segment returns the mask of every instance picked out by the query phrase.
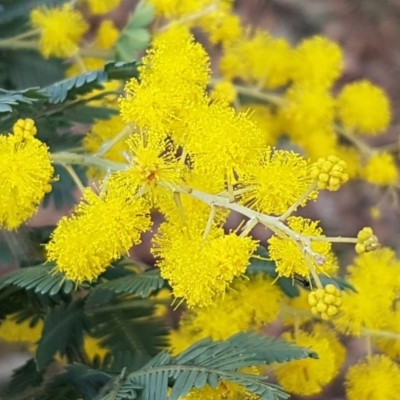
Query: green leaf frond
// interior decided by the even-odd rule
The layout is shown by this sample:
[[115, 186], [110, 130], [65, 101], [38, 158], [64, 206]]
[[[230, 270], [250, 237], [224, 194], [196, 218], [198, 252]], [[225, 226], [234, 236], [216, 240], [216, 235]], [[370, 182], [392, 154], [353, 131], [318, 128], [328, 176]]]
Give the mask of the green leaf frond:
[[129, 61], [125, 62], [121, 61], [110, 61], [105, 64], [104, 69], [108, 76], [109, 80], [124, 80], [132, 78], [139, 78], [139, 74], [138, 67], [140, 63], [136, 61]]
[[83, 327], [85, 323], [84, 304], [83, 299], [77, 299], [67, 304], [62, 304], [53, 308], [48, 314], [44, 322], [44, 326], [41, 339], [40, 339], [35, 356], [37, 367], [40, 370], [44, 369], [58, 352], [62, 355], [66, 354], [67, 347], [72, 346], [75, 348], [81, 348], [83, 341]]
[[[163, 399], [176, 400], [187, 395], [192, 388], [202, 388], [207, 384], [215, 388], [220, 381], [230, 381], [242, 385], [249, 391], [259, 395], [263, 399], [267, 400], [284, 399], [290, 397], [277, 386], [266, 382], [266, 377], [237, 372], [242, 368], [257, 365], [270, 364], [274, 362], [282, 362], [309, 357], [317, 358], [314, 352], [285, 342], [252, 332], [236, 334], [226, 341], [213, 341], [209, 339], [204, 339], [196, 343], [176, 357], [172, 357], [168, 352], [161, 352], [146, 364], [143, 368], [128, 375], [124, 383], [120, 384], [118, 390], [114, 389], [100, 400], [135, 398], [135, 385], [142, 386], [143, 390], [140, 395], [142, 400], [159, 400]], [[130, 390], [131, 398], [122, 396]], [[172, 391], [167, 395], [169, 387]]]
[[54, 84], [50, 85], [42, 90], [50, 104], [56, 104], [64, 102], [66, 99], [73, 100], [80, 95], [86, 94], [96, 89], [100, 89], [103, 87], [103, 83], [107, 81], [107, 73], [103, 70], [97, 70], [93, 71], [87, 72], [71, 78], [68, 78]]
[[137, 63], [131, 62], [124, 63], [122, 62], [108, 62], [103, 69], [101, 69], [83, 73], [74, 77], [65, 79], [54, 84], [48, 86], [42, 90], [46, 97], [49, 104], [56, 104], [65, 102], [65, 100], [75, 100], [78, 96], [87, 94], [96, 89], [101, 89], [104, 83], [111, 79], [119, 79], [123, 76], [127, 78], [138, 76]]
[[165, 283], [164, 279], [161, 277], [158, 268], [140, 273], [136, 273], [133, 271], [128, 275], [99, 284], [90, 294], [95, 296], [96, 290], [104, 290], [111, 291], [118, 294], [132, 294], [144, 298], [148, 297], [152, 293], [162, 288]]
[[[168, 329], [165, 323], [162, 319], [153, 317], [154, 307], [143, 306], [143, 300], [129, 299], [123, 301], [119, 301], [94, 309], [87, 311], [88, 324], [91, 335], [99, 339], [102, 347], [106, 348], [110, 351], [112, 358], [108, 368], [114, 371], [118, 371], [125, 367], [130, 371], [141, 367], [150, 359], [167, 346]], [[136, 306], [137, 303], [141, 304]]]
[[91, 101], [100, 99], [111, 93], [106, 91], [88, 96], [93, 90], [102, 88], [105, 82], [115, 79], [127, 79], [138, 76], [138, 63], [130, 61], [131, 62], [109, 62], [101, 69], [84, 73], [71, 78], [68, 78], [42, 88], [35, 87], [17, 91], [11, 91], [0, 89], [0, 132], [4, 133], [9, 132], [15, 121], [28, 115], [36, 121], [38, 129], [38, 138], [47, 142], [43, 136], [53, 137], [56, 129], [61, 127], [68, 128], [76, 122], [91, 123], [98, 119], [109, 119], [116, 111], [108, 107], [88, 106]]
[[0, 290], [8, 286], [12, 286], [13, 285], [26, 290], [31, 290], [36, 293], [43, 295], [48, 295], [52, 296], [62, 292], [66, 294], [70, 293], [73, 290], [74, 286], [73, 282], [68, 280], [61, 274], [51, 273], [52, 269], [54, 268], [54, 264], [49, 263], [44, 265], [43, 264], [31, 267], [27, 267], [19, 269], [5, 276], [0, 279]]
[[[28, 104], [31, 108], [35, 109], [36, 107], [41, 106], [46, 99], [46, 94], [42, 93], [39, 88], [28, 88], [30, 89], [15, 91], [11, 91], [0, 89], [0, 114], [5, 113], [12, 112], [14, 108], [19, 108], [26, 109]], [[37, 103], [36, 105], [33, 103]]]

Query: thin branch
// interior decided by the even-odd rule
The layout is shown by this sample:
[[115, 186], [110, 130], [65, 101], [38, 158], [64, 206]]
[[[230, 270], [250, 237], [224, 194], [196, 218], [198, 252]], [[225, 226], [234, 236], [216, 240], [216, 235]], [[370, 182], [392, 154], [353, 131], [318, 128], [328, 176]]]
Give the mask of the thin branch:
[[113, 147], [119, 142], [131, 134], [133, 129], [131, 125], [129, 124], [124, 127], [120, 132], [109, 141], [104, 144], [105, 145], [101, 147], [100, 151], [96, 153], [96, 156], [101, 157], [102, 157]]
[[63, 164], [63, 166], [65, 169], [69, 174], [80, 191], [82, 194], [85, 190], [85, 187], [82, 182], [81, 180], [73, 168], [70, 164]]
[[284, 222], [292, 213], [296, 211], [303, 201], [307, 199], [310, 194], [317, 188], [317, 182], [314, 182], [299, 199], [292, 204], [285, 213], [281, 215], [279, 219]]

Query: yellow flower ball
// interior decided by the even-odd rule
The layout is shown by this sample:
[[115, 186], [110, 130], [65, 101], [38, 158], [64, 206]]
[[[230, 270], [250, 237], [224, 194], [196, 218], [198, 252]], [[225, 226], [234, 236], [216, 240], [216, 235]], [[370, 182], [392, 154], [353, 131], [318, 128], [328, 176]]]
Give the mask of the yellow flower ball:
[[400, 367], [386, 356], [376, 355], [351, 367], [347, 374], [345, 382], [347, 399], [352, 400], [370, 399], [377, 400], [396, 400], [399, 398], [400, 386]]
[[314, 351], [318, 354], [319, 359], [308, 358], [277, 364], [274, 370], [279, 384], [287, 391], [294, 394], [305, 395], [310, 395], [320, 393], [326, 385], [336, 376], [339, 371], [335, 351], [335, 346], [332, 346], [330, 339], [322, 334], [316, 333], [309, 333], [302, 331], [298, 331], [295, 336], [286, 333], [282, 335], [283, 339]]
[[389, 100], [385, 92], [379, 87], [366, 80], [362, 80], [345, 86], [337, 99], [337, 109], [338, 115], [343, 124], [346, 128], [359, 130], [360, 133], [374, 135], [386, 129], [390, 123], [391, 117], [391, 113]]
[[314, 37], [306, 39], [295, 49], [294, 57], [293, 80], [298, 83], [305, 83], [317, 86], [323, 88], [329, 88], [340, 75], [343, 69], [343, 56], [341, 48], [334, 42], [323, 36], [314, 36]]
[[390, 154], [386, 152], [382, 152], [380, 153], [376, 153], [369, 159], [367, 163], [361, 171], [361, 177], [368, 182], [376, 185], [385, 186], [391, 185], [395, 183], [398, 177], [398, 173], [394, 157]]
[[69, 57], [75, 54], [79, 48], [78, 44], [88, 29], [89, 26], [78, 11], [74, 10], [70, 4], [64, 4], [62, 7], [49, 9], [45, 8], [37, 8], [32, 11], [30, 17], [33, 26], [41, 29], [41, 36], [39, 44], [40, 50], [44, 57], [48, 58], [51, 56], [65, 58]]

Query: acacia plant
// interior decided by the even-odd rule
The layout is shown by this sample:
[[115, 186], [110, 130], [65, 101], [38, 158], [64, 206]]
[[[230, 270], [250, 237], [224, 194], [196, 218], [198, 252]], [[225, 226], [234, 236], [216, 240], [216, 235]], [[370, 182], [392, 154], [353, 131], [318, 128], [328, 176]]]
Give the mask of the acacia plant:
[[[343, 71], [343, 54], [339, 45], [320, 34], [295, 43], [243, 25], [229, 0], [148, 0], [137, 5], [122, 29], [106, 13], [119, 6], [119, 0], [4, 1], [0, 13], [0, 155], [0, 189], [1, 263], [13, 270], [0, 278], [0, 337], [5, 341], [24, 341], [32, 357], [15, 371], [3, 395], [11, 399], [65, 400], [186, 399], [287, 399], [291, 394], [306, 395], [318, 394], [341, 373], [347, 350], [340, 339], [344, 336], [365, 337], [366, 355], [342, 373], [348, 399], [396, 399], [400, 390], [400, 310], [396, 307], [400, 292], [400, 263], [393, 250], [380, 244], [371, 227], [365, 227], [353, 237], [325, 236], [322, 222], [301, 216], [304, 205], [318, 200], [322, 191], [336, 191], [358, 179], [383, 191], [397, 186], [398, 173], [393, 154], [368, 145], [363, 136], [383, 134], [391, 122], [390, 102], [382, 89], [366, 79], [345, 85], [339, 92], [331, 90]], [[142, 242], [144, 233], [155, 261], [153, 266], [129, 258], [130, 249]], [[334, 243], [349, 243], [357, 254], [351, 266], [341, 265], [333, 247]], [[55, 225], [35, 226], [31, 219], [39, 210], [42, 215], [54, 209], [65, 214]], [[263, 328], [275, 320], [280, 322], [281, 337], [269, 337]], [[211, 72], [209, 50], [216, 46], [222, 53]], [[269, 233], [269, 240], [259, 241], [252, 232], [262, 225]], [[101, 14], [98, 26], [90, 25], [90, 16]], [[203, 42], [197, 41], [192, 33], [202, 31]], [[162, 223], [154, 225], [154, 214]]]

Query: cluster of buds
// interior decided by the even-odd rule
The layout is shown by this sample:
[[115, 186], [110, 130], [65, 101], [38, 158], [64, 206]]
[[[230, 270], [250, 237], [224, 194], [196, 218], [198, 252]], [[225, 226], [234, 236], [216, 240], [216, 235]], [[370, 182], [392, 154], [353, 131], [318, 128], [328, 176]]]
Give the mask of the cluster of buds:
[[316, 180], [319, 189], [327, 189], [331, 191], [337, 191], [341, 185], [348, 181], [349, 177], [346, 172], [347, 166], [346, 162], [342, 160], [336, 156], [331, 155], [326, 158], [320, 158], [312, 165], [311, 170], [311, 177]]
[[16, 123], [13, 126], [13, 132], [15, 136], [17, 136], [21, 137], [25, 139], [28, 139], [36, 135], [37, 131], [34, 120], [30, 118], [26, 118], [28, 119], [18, 119]]
[[332, 317], [336, 315], [340, 306], [342, 305], [341, 292], [336, 286], [332, 284], [327, 284], [324, 288], [320, 288], [313, 291], [309, 293], [308, 299], [308, 303], [311, 307], [312, 313], [316, 315], [319, 314], [322, 320], [328, 320]]
[[363, 254], [363, 253], [372, 251], [378, 248], [379, 247], [379, 243], [377, 237], [373, 234], [373, 230], [369, 227], [365, 227], [358, 233], [357, 237], [358, 241], [355, 247], [356, 252], [359, 254]]

